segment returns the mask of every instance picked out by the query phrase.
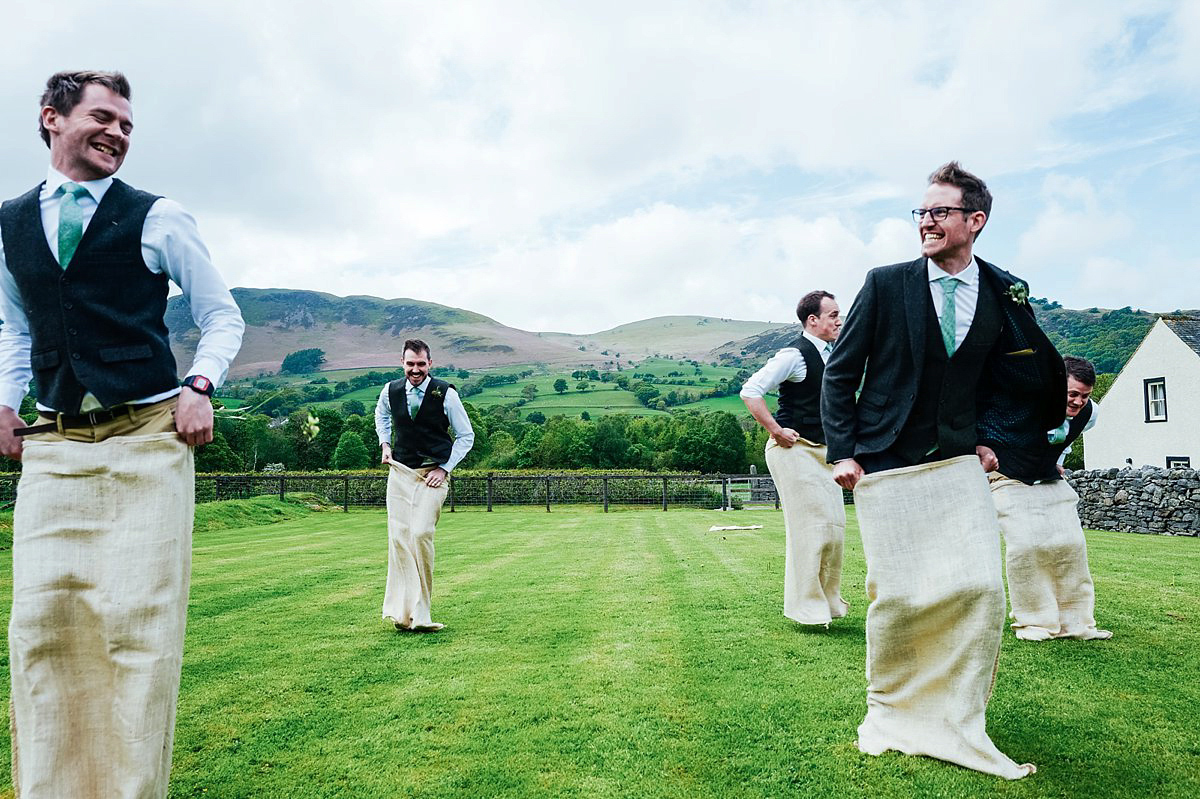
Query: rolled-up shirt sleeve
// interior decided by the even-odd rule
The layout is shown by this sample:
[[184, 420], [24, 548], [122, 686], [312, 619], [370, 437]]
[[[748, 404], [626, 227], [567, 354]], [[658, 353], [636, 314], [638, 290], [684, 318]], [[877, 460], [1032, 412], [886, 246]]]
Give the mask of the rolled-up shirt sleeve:
[[806, 363], [799, 350], [793, 346], [782, 349], [769, 359], [766, 364], [750, 377], [744, 384], [740, 394], [741, 398], [761, 398], [774, 391], [785, 381], [802, 382], [807, 374]]

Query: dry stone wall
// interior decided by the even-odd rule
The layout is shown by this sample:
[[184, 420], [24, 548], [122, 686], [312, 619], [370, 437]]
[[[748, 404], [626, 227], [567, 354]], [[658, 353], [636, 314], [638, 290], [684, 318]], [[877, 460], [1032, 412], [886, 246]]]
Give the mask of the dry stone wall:
[[1079, 514], [1084, 527], [1093, 529], [1147, 533], [1198, 536], [1200, 532], [1200, 472], [1192, 469], [1164, 469], [1148, 466], [1139, 468], [1088, 470], [1068, 472], [1067, 479], [1079, 495]]

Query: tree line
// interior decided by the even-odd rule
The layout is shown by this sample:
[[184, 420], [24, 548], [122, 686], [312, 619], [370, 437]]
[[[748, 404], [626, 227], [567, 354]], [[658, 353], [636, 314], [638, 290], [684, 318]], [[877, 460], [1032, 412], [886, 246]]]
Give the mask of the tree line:
[[[638, 469], [663, 472], [745, 473], [752, 462], [765, 472], [762, 454], [766, 432], [749, 426], [727, 411], [687, 411], [668, 416], [640, 417], [623, 414], [604, 415], [595, 420], [564, 416], [536, 420], [522, 419], [515, 404], [481, 409], [464, 402], [476, 434], [475, 446], [460, 468], [487, 469]], [[339, 409], [298, 409], [278, 420], [261, 414], [218, 415], [213, 443], [196, 451], [198, 472], [238, 472], [280, 468], [290, 471], [353, 470], [374, 468], [379, 464], [380, 448], [375, 430], [373, 411], [352, 400]]]

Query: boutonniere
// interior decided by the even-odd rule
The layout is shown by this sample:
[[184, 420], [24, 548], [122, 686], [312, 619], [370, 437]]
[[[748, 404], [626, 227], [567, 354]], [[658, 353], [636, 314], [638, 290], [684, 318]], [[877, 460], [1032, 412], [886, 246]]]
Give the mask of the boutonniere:
[[1027, 285], [1020, 280], [1009, 286], [1006, 292], [1006, 296], [1018, 305], [1027, 305], [1029, 298], [1029, 290]]
[[433, 386], [429, 393], [432, 397], [441, 398], [443, 395], [443, 393], [439, 387]]

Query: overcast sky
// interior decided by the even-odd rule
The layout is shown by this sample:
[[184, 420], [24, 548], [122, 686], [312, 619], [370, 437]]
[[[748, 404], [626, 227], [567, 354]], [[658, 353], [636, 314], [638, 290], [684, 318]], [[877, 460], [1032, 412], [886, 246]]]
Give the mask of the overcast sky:
[[0, 195], [15, 196], [43, 179], [48, 153], [36, 134], [37, 99], [49, 73], [66, 68], [121, 69], [132, 81], [136, 131], [120, 178], [180, 201], [196, 216], [216, 262], [231, 286], [282, 287], [427, 300], [477, 311], [522, 329], [590, 332], [655, 315], [690, 314], [788, 322], [799, 294], [820, 286], [849, 304], [868, 268], [920, 254], [910, 209], [919, 205], [929, 171], [953, 158], [988, 181], [996, 204], [975, 252], [1028, 280], [1034, 293], [1076, 308], [1137, 306], [1154, 312], [1200, 307], [1200, 2], [705, 2], [391, 2], [54, 0], [5, 14], [0, 47]]

